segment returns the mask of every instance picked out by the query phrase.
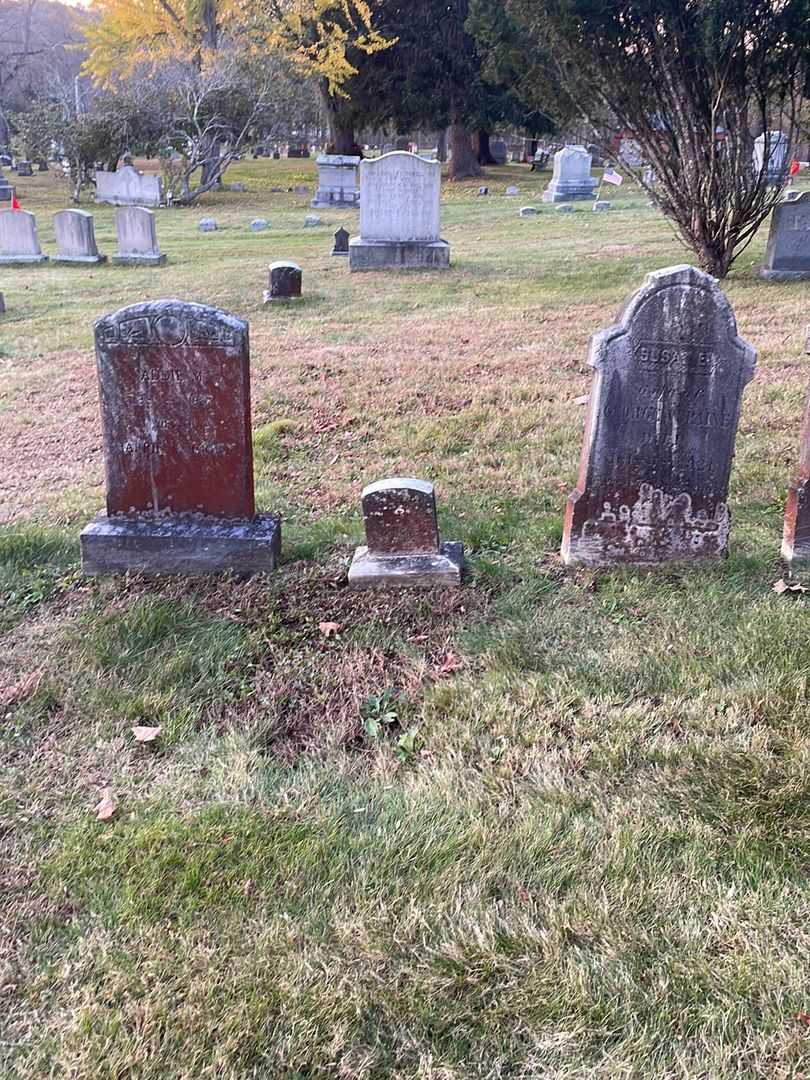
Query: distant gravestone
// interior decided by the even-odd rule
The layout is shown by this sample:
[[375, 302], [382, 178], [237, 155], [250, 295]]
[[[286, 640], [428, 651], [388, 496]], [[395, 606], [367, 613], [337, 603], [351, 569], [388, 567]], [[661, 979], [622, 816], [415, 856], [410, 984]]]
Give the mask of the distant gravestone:
[[314, 198], [311, 203], [312, 208], [355, 208], [359, 205], [358, 168], [361, 160], [359, 156], [345, 155], [321, 155], [315, 160], [318, 171], [318, 187]]
[[410, 140], [408, 136], [399, 136], [395, 138], [394, 151], [408, 152], [410, 149]]
[[598, 185], [597, 180], [591, 176], [591, 156], [583, 145], [568, 145], [555, 153], [552, 178], [542, 196], [543, 202], [550, 203], [559, 203], [574, 200], [592, 199], [594, 190]]
[[306, 215], [304, 222], [304, 228], [319, 227], [322, 223], [322, 219], [317, 215]]
[[449, 264], [449, 244], [440, 238], [440, 210], [441, 164], [404, 152], [396, 151], [376, 159], [361, 161], [360, 236], [352, 239], [349, 246], [349, 267], [351, 271], [365, 270], [413, 268], [446, 268]]
[[593, 212], [605, 212], [611, 210], [611, 202], [606, 200], [597, 200], [593, 206]]
[[784, 132], [777, 130], [764, 132], [754, 141], [753, 163], [756, 174], [764, 172], [768, 183], [774, 185], [782, 184], [787, 178], [788, 170], [788, 137]]
[[33, 172], [32, 163], [27, 160], [20, 160], [17, 162], [16, 171], [18, 176], [23, 177], [33, 177]]
[[537, 208], [532, 206], [524, 206], [519, 211], [519, 217], [525, 217], [536, 216], [539, 212]]
[[350, 234], [346, 229], [341, 227], [334, 233], [334, 245], [331, 254], [334, 256], [349, 256], [349, 244]]
[[250, 223], [250, 229], [255, 232], [266, 230], [270, 225], [266, 219], [257, 218], [252, 220]]
[[637, 140], [625, 137], [620, 140], [617, 157], [620, 162], [628, 166], [637, 168], [643, 166], [643, 154], [641, 146]]
[[479, 197], [482, 196], [489, 196], [489, 190], [488, 186], [480, 186], [477, 193]]
[[57, 248], [56, 262], [70, 264], [98, 264], [106, 262], [106, 256], [98, 253], [94, 232], [94, 223], [92, 214], [78, 209], [65, 209], [54, 214], [54, 225]]
[[519, 187], [512, 185], [506, 186], [505, 193], [506, 195], [512, 197], [519, 195]]
[[264, 303], [294, 300], [300, 299], [302, 294], [302, 270], [297, 264], [286, 261], [277, 261], [269, 266], [269, 288], [263, 294]]
[[558, 204], [555, 208], [556, 212], [565, 214], [572, 213], [574, 208], [569, 204]]
[[435, 496], [433, 484], [410, 478], [394, 478], [376, 482], [365, 488], [362, 494], [362, 505], [367, 545], [357, 549], [349, 571], [349, 583], [352, 588], [451, 585], [460, 585], [463, 561], [463, 546], [456, 542], [441, 543], [437, 526]]
[[690, 266], [678, 266], [649, 274], [643, 286], [625, 305], [618, 324], [593, 336], [588, 362], [596, 371], [577, 488], [567, 502], [562, 551], [565, 563], [601, 566], [622, 563], [650, 563], [715, 558], [727, 553], [730, 519], [726, 503], [742, 391], [755, 372], [756, 351], [737, 336], [733, 311], [714, 279]]
[[84, 530], [81, 536], [83, 570], [90, 574], [128, 572], [197, 574], [226, 569], [247, 572], [272, 569], [277, 563], [281, 528], [277, 516], [255, 516], [251, 432], [248, 327], [242, 320], [211, 307], [171, 299], [132, 305], [97, 321], [95, 333], [106, 472], [107, 512]]
[[0, 202], [10, 202], [16, 193], [15, 187], [11, 185], [1, 171], [0, 174]]
[[155, 216], [153, 211], [143, 207], [133, 206], [120, 206], [116, 212], [116, 228], [118, 240], [118, 253], [112, 257], [112, 262], [117, 265], [163, 265], [167, 258], [158, 248], [156, 233]]
[[297, 185], [293, 187], [293, 192], [300, 195], [309, 193], [309, 187], [306, 185]]
[[[810, 395], [808, 395], [802, 425], [798, 474], [789, 487], [783, 530], [782, 558], [789, 563], [810, 561]], [[805, 344], [805, 352], [810, 354], [810, 329], [809, 327]]]
[[810, 279], [810, 192], [806, 191], [791, 200], [782, 200], [775, 205], [772, 214], [764, 264], [758, 271], [759, 276], [767, 280], [784, 281]]
[[96, 189], [95, 202], [121, 206], [130, 205], [152, 207], [160, 206], [163, 200], [162, 183], [159, 177], [140, 173], [131, 165], [124, 165], [115, 172], [99, 170], [95, 172]]
[[202, 232], [210, 232], [217, 231], [218, 227], [216, 220], [212, 218], [203, 218], [198, 223], [198, 229]]
[[0, 211], [0, 265], [22, 265], [47, 262], [48, 257], [42, 253], [38, 237], [35, 214], [21, 210], [5, 209]]
[[502, 140], [492, 140], [490, 143], [490, 154], [497, 165], [506, 165], [508, 152], [507, 144]]

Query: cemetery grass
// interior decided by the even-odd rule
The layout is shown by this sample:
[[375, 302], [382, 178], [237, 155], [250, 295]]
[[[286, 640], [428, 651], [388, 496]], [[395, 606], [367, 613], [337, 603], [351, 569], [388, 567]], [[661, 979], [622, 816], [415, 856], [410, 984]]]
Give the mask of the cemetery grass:
[[[760, 351], [758, 373], [745, 394], [731, 487], [732, 556], [718, 567], [601, 573], [564, 570], [558, 557], [564, 499], [574, 484], [589, 382], [586, 342], [650, 270], [688, 259], [641, 195], [621, 189], [609, 214], [516, 216], [548, 180], [515, 168], [491, 170], [488, 200], [471, 185], [447, 186], [444, 222], [455, 266], [445, 274], [353, 275], [329, 253], [332, 232], [352, 215], [319, 211], [325, 225], [304, 231], [307, 198], [269, 188], [314, 182], [311, 164], [255, 162], [231, 170], [249, 191], [217, 194], [197, 209], [159, 212], [158, 237], [171, 262], [164, 270], [39, 268], [3, 272], [8, 313], [0, 322], [0, 717], [0, 1074], [4, 1077], [272, 1078], [797, 1077], [810, 1073], [810, 770], [807, 597], [774, 593], [785, 486], [795, 460], [806, 381], [807, 285], [764, 285], [751, 272], [765, 245], [761, 235], [726, 284], [743, 336]], [[284, 561], [277, 575], [250, 579], [83, 581], [78, 570], [78, 531], [104, 502], [91, 320], [128, 302], [171, 295], [216, 304], [250, 319], [258, 506], [284, 513]], [[362, 534], [356, 502], [364, 482], [400, 473], [436, 482], [443, 536], [465, 541], [470, 577], [461, 592], [350, 594], [344, 584], [349, 559]], [[261, 308], [266, 263], [289, 255], [304, 265], [306, 299], [297, 307]], [[65, 202], [53, 175], [19, 181], [22, 204], [38, 213], [44, 249], [53, 250], [49, 216]], [[96, 209], [99, 248], [112, 252], [112, 211]], [[94, 809], [108, 791], [116, 813], [100, 822]], [[216, 216], [220, 232], [197, 234], [200, 216]], [[138, 743], [131, 730], [160, 727], [154, 742]], [[256, 215], [272, 221], [267, 233], [246, 230]], [[499, 194], [510, 181], [522, 188], [517, 200]]]

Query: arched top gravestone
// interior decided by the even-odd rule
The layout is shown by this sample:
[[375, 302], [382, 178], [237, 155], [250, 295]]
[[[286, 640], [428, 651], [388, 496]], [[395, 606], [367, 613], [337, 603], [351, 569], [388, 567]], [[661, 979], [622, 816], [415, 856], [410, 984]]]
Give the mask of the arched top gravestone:
[[618, 324], [593, 336], [588, 362], [596, 371], [587, 421], [578, 484], [568, 502], [563, 541], [563, 557], [568, 564], [654, 563], [723, 556], [727, 550], [730, 520], [726, 504], [742, 391], [754, 374], [756, 351], [737, 336], [734, 313], [714, 278], [688, 265], [653, 272], [622, 310]]
[[780, 201], [773, 207], [764, 263], [758, 274], [767, 280], [784, 281], [810, 279], [810, 190], [795, 194], [793, 198]]
[[108, 515], [138, 513], [194, 513], [217, 517], [248, 518], [254, 515], [254, 504], [250, 407], [248, 326], [245, 322], [218, 309], [177, 300], [163, 300], [132, 305], [100, 319], [94, 324], [107, 480], [107, 509]]
[[396, 151], [375, 159], [366, 159], [361, 162], [360, 236], [364, 240], [437, 242], [440, 237], [440, 207], [441, 165], [404, 151]]

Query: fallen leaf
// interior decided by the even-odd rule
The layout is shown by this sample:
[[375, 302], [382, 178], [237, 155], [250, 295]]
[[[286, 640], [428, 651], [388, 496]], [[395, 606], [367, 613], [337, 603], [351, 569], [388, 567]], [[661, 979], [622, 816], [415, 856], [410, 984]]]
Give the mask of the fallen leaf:
[[451, 652], [449, 651], [437, 669], [437, 676], [444, 677], [453, 673], [459, 669], [462, 665], [462, 661]]
[[103, 788], [101, 795], [101, 799], [95, 808], [96, 818], [101, 821], [108, 821], [113, 817], [117, 809], [117, 803], [113, 795], [111, 788]]
[[149, 726], [134, 726], [131, 730], [136, 741], [140, 743], [150, 743], [156, 740], [162, 731], [160, 726], [153, 727]]
[[789, 593], [795, 595], [807, 593], [807, 588], [798, 582], [788, 583], [784, 579], [780, 579], [773, 584], [772, 589], [779, 595]]
[[810, 1026], [810, 1014], [802, 1011], [798, 1013], [796, 1019], [803, 1023], [807, 1026]]
[[337, 634], [340, 628], [338, 623], [333, 622], [321, 622], [319, 625], [319, 630], [324, 637], [329, 638]]
[[37, 670], [21, 677], [19, 681], [9, 686], [0, 686], [0, 708], [4, 709], [22, 702], [33, 694], [38, 688], [43, 676], [42, 670]]
[[588, 403], [590, 394], [586, 394], [576, 398], [573, 403], [576, 405], [583, 405]]

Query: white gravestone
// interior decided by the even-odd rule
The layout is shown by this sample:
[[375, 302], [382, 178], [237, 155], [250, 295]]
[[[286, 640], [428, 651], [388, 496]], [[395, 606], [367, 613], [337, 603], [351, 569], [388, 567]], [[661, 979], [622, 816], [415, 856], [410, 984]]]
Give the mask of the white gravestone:
[[310, 204], [314, 208], [356, 208], [359, 204], [360, 193], [358, 187], [358, 168], [361, 159], [357, 156], [341, 155], [321, 155], [315, 160], [318, 171], [318, 187], [315, 197]]
[[95, 175], [96, 185], [95, 202], [106, 203], [118, 206], [137, 205], [159, 207], [162, 202], [162, 185], [159, 177], [140, 173], [132, 166], [126, 165], [114, 172], [97, 171]]
[[78, 264], [97, 264], [106, 262], [106, 256], [99, 254], [95, 240], [93, 216], [88, 212], [76, 209], [65, 209], [54, 214], [54, 224], [57, 247], [56, 261], [61, 263]]
[[38, 237], [35, 214], [22, 210], [0, 209], [0, 264], [8, 265], [40, 263], [47, 261], [48, 257], [42, 253]]
[[447, 267], [449, 263], [449, 246], [440, 236], [441, 165], [405, 151], [396, 151], [373, 160], [364, 160], [361, 164], [360, 236], [352, 239], [349, 246], [350, 270], [401, 268]]
[[760, 174], [765, 167], [768, 183], [773, 184], [783, 183], [787, 174], [787, 163], [788, 141], [787, 136], [780, 130], [763, 132], [755, 141], [753, 157], [755, 173]]
[[154, 211], [142, 207], [132, 206], [119, 207], [116, 213], [116, 228], [118, 240], [118, 251], [111, 261], [118, 265], [162, 265], [166, 260], [166, 256], [160, 252], [157, 242]]
[[591, 156], [583, 145], [571, 145], [563, 148], [554, 155], [553, 176], [542, 197], [545, 203], [559, 203], [574, 200], [584, 200], [593, 198], [594, 189], [598, 186], [597, 180], [591, 176]]

